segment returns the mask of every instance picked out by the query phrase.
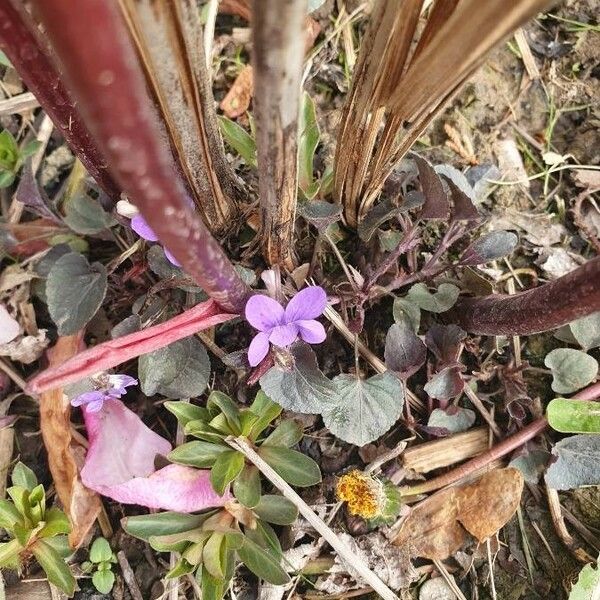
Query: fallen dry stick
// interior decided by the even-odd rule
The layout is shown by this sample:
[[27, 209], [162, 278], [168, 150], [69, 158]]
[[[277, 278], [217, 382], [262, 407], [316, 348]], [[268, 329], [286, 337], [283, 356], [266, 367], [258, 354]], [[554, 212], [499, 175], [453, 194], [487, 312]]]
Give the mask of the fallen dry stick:
[[367, 584], [385, 600], [399, 600], [395, 593], [380, 580], [350, 548], [345, 545], [333, 531], [315, 513], [302, 499], [254, 450], [246, 438], [242, 437], [229, 437], [226, 441], [235, 449], [239, 451], [264, 474], [283, 495], [295, 504], [299, 511], [314, 528], [332, 547], [342, 558], [356, 570]]

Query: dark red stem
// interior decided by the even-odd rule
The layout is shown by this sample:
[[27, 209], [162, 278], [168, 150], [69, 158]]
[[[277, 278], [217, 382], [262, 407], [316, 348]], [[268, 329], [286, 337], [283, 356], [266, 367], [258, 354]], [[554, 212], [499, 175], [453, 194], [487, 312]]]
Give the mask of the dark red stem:
[[215, 300], [224, 308], [232, 312], [241, 312], [250, 292], [220, 246], [194, 211], [147, 92], [143, 75], [128, 31], [118, 10], [118, 3], [110, 0], [32, 0], [61, 65], [69, 88], [77, 102], [85, 122], [107, 159], [111, 172], [164, 244], [181, 263], [186, 272]]
[[558, 279], [533, 289], [513, 295], [493, 295], [480, 298], [466, 298], [459, 300], [453, 309], [446, 314], [450, 320], [468, 332], [480, 335], [529, 335], [555, 329], [600, 310], [600, 257], [595, 257], [580, 267]]
[[28, 88], [35, 96], [71, 148], [76, 154], [90, 174], [107, 194], [115, 200], [119, 197], [119, 189], [106, 167], [106, 162], [90, 135], [75, 107], [74, 103], [65, 88], [57, 71], [49, 59], [38, 37], [37, 28], [23, 6], [16, 7], [8, 0], [1, 0], [0, 5], [0, 47], [5, 53]]

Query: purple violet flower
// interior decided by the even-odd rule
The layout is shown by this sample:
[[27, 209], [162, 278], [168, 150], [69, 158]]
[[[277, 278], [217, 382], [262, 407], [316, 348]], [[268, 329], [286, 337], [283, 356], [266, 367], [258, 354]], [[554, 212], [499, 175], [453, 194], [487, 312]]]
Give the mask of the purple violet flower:
[[255, 367], [263, 360], [268, 353], [270, 344], [280, 347], [286, 347], [290, 345], [299, 337], [307, 343], [316, 344], [323, 342], [326, 337], [325, 329], [322, 324], [314, 320], [324, 312], [327, 304], [327, 295], [323, 288], [315, 285], [302, 290], [291, 299], [285, 308], [275, 300], [267, 296], [259, 294], [252, 296], [248, 301], [245, 308], [245, 316], [248, 322], [260, 332], [252, 340], [248, 352], [248, 359], [251, 366]]
[[[146, 241], [155, 242], [159, 241], [158, 237], [142, 215], [138, 213], [131, 218], [130, 225], [131, 229]], [[181, 263], [173, 256], [167, 248], [163, 247], [166, 258], [174, 265], [181, 268]]]
[[77, 407], [85, 405], [88, 412], [99, 412], [102, 408], [105, 401], [109, 399], [118, 399], [122, 396], [127, 393], [126, 387], [138, 384], [136, 379], [130, 376], [122, 374], [101, 374], [93, 379], [95, 390], [83, 393], [71, 400], [71, 405]]

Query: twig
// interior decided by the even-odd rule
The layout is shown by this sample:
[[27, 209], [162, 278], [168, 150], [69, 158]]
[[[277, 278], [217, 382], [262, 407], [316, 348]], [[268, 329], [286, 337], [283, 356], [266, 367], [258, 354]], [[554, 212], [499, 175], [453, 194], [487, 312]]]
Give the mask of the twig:
[[122, 550], [117, 553], [117, 557], [123, 576], [123, 578], [134, 600], [144, 600], [136, 580], [132, 569], [123, 551]]
[[578, 545], [567, 529], [562, 512], [559, 498], [557, 490], [550, 488], [546, 482], [546, 492], [548, 503], [553, 524], [558, 536], [565, 545], [572, 553], [579, 562], [586, 563], [593, 562], [595, 559], [588, 554], [585, 550]]
[[1, 101], [0, 102], [0, 116], [4, 116], [16, 114], [39, 107], [39, 103], [33, 93], [29, 92], [26, 92]]
[[24, 393], [26, 386], [26, 382], [17, 372], [13, 370], [11, 366], [4, 361], [5, 360], [0, 359], [0, 368]]
[[447, 570], [443, 563], [439, 560], [433, 560], [434, 564], [450, 588], [459, 600], [466, 600], [466, 599], [462, 592], [455, 582], [454, 578]]
[[216, 19], [218, 11], [219, 0], [209, 0], [205, 26], [204, 29], [204, 50], [207, 68], [209, 79], [212, 79], [212, 48], [214, 37]]
[[507, 438], [484, 453], [478, 456], [449, 472], [421, 484], [399, 488], [402, 496], [416, 495], [428, 493], [457, 482], [509, 453], [513, 450], [521, 446], [542, 432], [547, 427], [547, 420], [544, 418], [539, 418], [517, 433]]
[[480, 399], [467, 383], [464, 388], [464, 392], [486, 422], [498, 440], [502, 437], [502, 433], [487, 409], [485, 407]]
[[354, 551], [344, 544], [339, 538], [316, 514], [302, 499], [255, 451], [245, 437], [228, 437], [226, 440], [230, 446], [239, 451], [251, 462], [270, 480], [272, 484], [280, 490], [284, 496], [295, 504], [302, 515], [314, 528], [332, 547], [360, 576], [370, 587], [386, 600], [398, 600], [397, 596], [370, 570]]
[[525, 68], [528, 74], [530, 79], [535, 80], [540, 78], [540, 73], [527, 40], [523, 29], [521, 28], [515, 31], [514, 37], [518, 47]]

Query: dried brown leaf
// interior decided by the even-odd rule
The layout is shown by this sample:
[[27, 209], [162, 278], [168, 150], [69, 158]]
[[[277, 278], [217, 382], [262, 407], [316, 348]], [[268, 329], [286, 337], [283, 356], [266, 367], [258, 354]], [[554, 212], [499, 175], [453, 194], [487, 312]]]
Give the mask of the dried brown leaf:
[[503, 527], [514, 514], [519, 504], [523, 487], [523, 477], [518, 469], [509, 468], [491, 471], [473, 483], [462, 487], [448, 488], [433, 495], [415, 507], [401, 527], [393, 541], [394, 545], [409, 547], [411, 555], [436, 560], [443, 560], [455, 552], [467, 542], [470, 534], [482, 542]]
[[[40, 421], [42, 434], [48, 455], [48, 462], [57, 493], [70, 520], [72, 529], [69, 538], [70, 546], [75, 549], [82, 544], [101, 510], [101, 503], [98, 495], [85, 487], [81, 482], [77, 457], [82, 458], [85, 450], [72, 436], [70, 418], [70, 404], [62, 389], [58, 388], [40, 394]], [[59, 337], [55, 345], [48, 353], [50, 367], [58, 366], [78, 353], [83, 336], [79, 333], [71, 336]]]
[[220, 104], [220, 108], [227, 117], [231, 119], [235, 119], [245, 113], [249, 108], [253, 93], [254, 82], [253, 73], [253, 69], [251, 65], [245, 65], [236, 78], [232, 86]]

